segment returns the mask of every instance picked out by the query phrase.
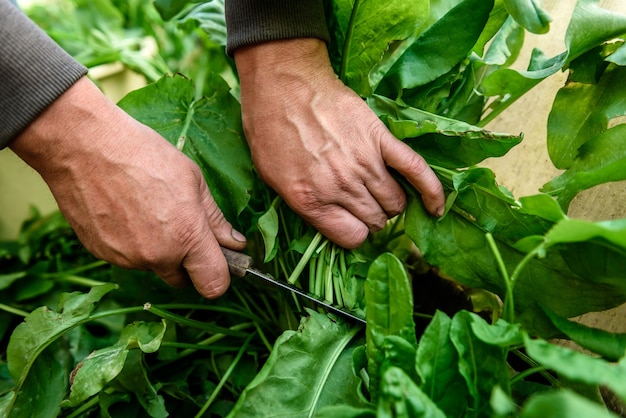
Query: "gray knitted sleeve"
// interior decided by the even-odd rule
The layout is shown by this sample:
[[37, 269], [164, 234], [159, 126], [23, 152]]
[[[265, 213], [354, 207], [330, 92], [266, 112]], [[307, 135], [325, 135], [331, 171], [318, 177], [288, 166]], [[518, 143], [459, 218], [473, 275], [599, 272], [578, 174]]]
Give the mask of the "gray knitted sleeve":
[[86, 68], [73, 59], [8, 0], [0, 0], [0, 149], [4, 147], [24, 129], [49, 105], [87, 72]]
[[324, 10], [323, 0], [226, 0], [226, 18], [228, 34], [227, 51], [230, 56], [237, 48], [248, 45], [271, 40], [308, 37], [318, 38], [328, 42], [329, 36]]

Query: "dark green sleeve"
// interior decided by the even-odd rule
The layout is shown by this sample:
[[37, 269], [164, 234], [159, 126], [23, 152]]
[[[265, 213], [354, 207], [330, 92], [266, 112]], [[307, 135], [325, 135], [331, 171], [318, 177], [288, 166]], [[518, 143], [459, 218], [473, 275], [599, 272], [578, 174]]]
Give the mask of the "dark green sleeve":
[[73, 59], [8, 0], [0, 0], [0, 149], [5, 147], [49, 105], [87, 72], [86, 68]]
[[226, 0], [226, 17], [228, 38], [227, 45], [227, 52], [231, 55], [237, 48], [248, 45], [273, 40], [295, 38], [318, 38], [328, 42], [329, 35], [325, 17], [323, 0]]

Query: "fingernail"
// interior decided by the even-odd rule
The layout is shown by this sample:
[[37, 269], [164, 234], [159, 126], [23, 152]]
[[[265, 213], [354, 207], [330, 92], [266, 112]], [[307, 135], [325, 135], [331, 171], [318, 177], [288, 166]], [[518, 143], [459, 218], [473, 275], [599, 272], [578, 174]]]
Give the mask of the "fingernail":
[[438, 217], [442, 217], [444, 214], [445, 208], [446, 207], [442, 206], [438, 208], [437, 208], [435, 212], [435, 216]]
[[232, 237], [236, 240], [240, 242], [246, 242], [246, 238], [243, 234], [238, 231], [234, 229], [232, 229], [231, 234]]

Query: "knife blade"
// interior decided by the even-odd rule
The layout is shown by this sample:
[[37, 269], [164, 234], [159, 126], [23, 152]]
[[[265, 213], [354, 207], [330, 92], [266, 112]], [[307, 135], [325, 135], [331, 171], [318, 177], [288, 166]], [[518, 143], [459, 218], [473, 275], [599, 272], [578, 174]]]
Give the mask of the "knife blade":
[[366, 324], [366, 320], [346, 310], [342, 309], [327, 302], [319, 299], [313, 295], [302, 290], [288, 283], [279, 281], [270, 275], [260, 271], [253, 267], [253, 261], [252, 257], [242, 253], [221, 247], [223, 253], [227, 261], [231, 274], [242, 279], [245, 275], [250, 274], [271, 284], [287, 290], [297, 295], [315, 303], [338, 315], [358, 322], [362, 324]]

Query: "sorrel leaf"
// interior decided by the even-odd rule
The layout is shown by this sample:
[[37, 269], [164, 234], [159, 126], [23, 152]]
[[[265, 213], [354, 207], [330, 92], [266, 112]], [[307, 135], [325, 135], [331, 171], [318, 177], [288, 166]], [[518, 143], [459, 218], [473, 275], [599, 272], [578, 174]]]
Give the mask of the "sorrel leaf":
[[461, 416], [466, 406], [457, 400], [464, 399], [468, 396], [467, 387], [459, 371], [458, 363], [459, 357], [450, 337], [451, 320], [445, 313], [438, 311], [433, 318], [422, 335], [417, 348], [417, 370], [422, 382], [421, 388], [432, 401], [448, 416]]
[[32, 364], [40, 353], [50, 344], [71, 328], [85, 320], [93, 310], [95, 304], [106, 294], [116, 288], [116, 284], [106, 284], [94, 287], [86, 294], [71, 294], [61, 301], [56, 312], [44, 306], [37, 309], [25, 318], [24, 322], [16, 327], [13, 333], [7, 349], [7, 356], [10, 372], [16, 380], [21, 381], [26, 377]]
[[568, 389], [565, 389], [546, 393], [541, 393], [534, 396], [530, 399], [524, 407], [519, 418], [567, 418], [581, 416], [599, 418], [618, 418], [618, 416], [608, 411], [599, 405]]
[[[558, 207], [546, 205], [545, 197], [540, 198], [541, 204], [525, 205], [534, 201], [528, 198], [519, 202], [498, 187], [492, 173], [485, 169], [470, 169], [450, 177], [441, 177], [447, 186], [454, 190], [452, 207], [444, 218], [434, 219], [426, 214], [418, 197], [411, 193], [405, 222], [407, 234], [415, 241], [428, 262], [439, 267], [442, 272], [471, 287], [487, 289], [505, 298], [506, 287], [493, 254], [484, 236], [488, 232], [492, 234], [509, 273], [513, 273], [527, 252], [543, 242], [543, 238], [555, 224]], [[569, 317], [592, 311], [597, 311], [616, 306], [625, 300], [617, 281], [612, 286], [595, 282], [578, 267], [575, 272], [568, 264], [572, 259], [584, 259], [583, 267], [595, 266], [601, 272], [608, 256], [617, 267], [621, 258], [611, 247], [590, 243], [597, 254], [594, 258], [583, 256], [590, 247], [580, 247], [581, 243], [572, 243], [571, 247], [555, 249], [541, 258], [533, 258], [518, 275], [514, 290], [516, 310], [520, 316], [519, 320], [530, 329], [541, 334], [554, 332], [553, 325], [538, 306], [544, 306], [562, 316]], [[521, 240], [531, 237], [536, 242], [523, 252], [518, 245]], [[592, 237], [580, 237], [581, 242], [587, 242]]]
[[164, 320], [162, 323], [154, 322], [138, 322], [130, 324], [124, 328], [117, 343], [111, 346], [93, 352], [76, 367], [74, 374], [69, 400], [66, 406], [76, 406], [102, 390], [109, 382], [116, 378], [125, 366], [127, 357], [132, 349], [139, 349], [144, 352], [150, 353], [158, 350], [166, 329]]
[[[7, 348], [7, 359], [9, 370], [17, 383], [14, 390], [16, 394], [6, 409], [11, 414], [15, 413], [19, 416], [32, 416], [28, 404], [38, 395], [41, 390], [38, 379], [45, 376], [59, 384], [43, 397], [57, 398], [62, 388], [64, 393], [66, 387], [64, 383], [59, 383], [59, 379], [64, 382], [67, 375], [66, 364], [63, 356], [68, 354], [62, 349], [55, 357], [55, 344], [63, 334], [86, 320], [95, 307], [96, 303], [106, 294], [116, 288], [116, 284], [105, 284], [100, 286], [93, 287], [89, 293], [85, 294], [75, 293], [66, 295], [62, 298], [56, 312], [44, 306], [30, 313], [21, 324], [16, 327], [12, 335]], [[44, 407], [51, 406], [45, 403]]]
[[394, 255], [390, 253], [384, 253], [376, 258], [370, 266], [365, 284], [366, 318], [367, 323], [366, 336], [366, 346], [368, 361], [368, 371], [370, 379], [370, 392], [373, 402], [376, 403], [385, 358], [384, 344], [386, 336], [397, 336], [402, 338], [414, 347], [417, 343], [413, 315], [413, 300], [410, 282], [403, 263]]
[[376, 80], [371, 86], [369, 78], [370, 73], [375, 66], [380, 63], [381, 58], [392, 42], [405, 40], [414, 34], [428, 15], [428, 1], [423, 0], [408, 2], [400, 0], [392, 0], [381, 3], [375, 0], [359, 0], [349, 5], [352, 10], [349, 21], [342, 24], [345, 28], [346, 35], [344, 39], [340, 76], [346, 84], [358, 93], [365, 97], [371, 94]]
[[458, 369], [465, 381], [471, 400], [468, 406], [475, 411], [478, 416], [484, 416], [490, 410], [489, 401], [493, 387], [498, 386], [508, 392], [509, 380], [509, 370], [506, 360], [507, 348], [485, 342], [477, 338], [473, 332], [472, 325], [475, 319], [472, 313], [465, 311], [460, 311], [453, 317], [450, 327], [450, 338], [458, 353], [459, 358]]
[[535, 0], [504, 0], [505, 7], [511, 15], [519, 24], [532, 33], [543, 34], [548, 32], [551, 19], [547, 12], [541, 8], [540, 4]]
[[218, 76], [210, 78], [213, 94], [209, 97], [198, 97], [193, 83], [179, 75], [171, 77], [167, 75], [155, 83], [127, 95], [118, 105], [138, 120], [154, 129], [191, 158], [200, 166], [214, 198], [229, 221], [236, 225], [238, 216], [248, 204], [253, 186], [252, 164], [250, 154], [242, 132], [240, 106], [236, 99], [230, 94], [228, 85]]
[[446, 418], [446, 416], [437, 406], [401, 368], [395, 367], [390, 367], [384, 371], [381, 383], [377, 413], [377, 418], [390, 418], [394, 417], [403, 418], [417, 417], [432, 418]]
[[3, 411], [0, 406], [0, 415], [13, 418], [27, 418], [32, 417], [53, 418], [57, 417], [61, 410], [60, 406], [67, 390], [67, 377], [72, 366], [69, 354], [63, 343], [55, 341], [48, 347], [34, 360], [24, 381], [19, 391], [10, 393], [16, 394], [12, 404], [7, 405], [7, 409]]
[[374, 112], [385, 121], [392, 133], [399, 139], [403, 140], [427, 160], [431, 164], [447, 168], [455, 168], [471, 166], [480, 162], [487, 158], [502, 156], [521, 141], [521, 136], [508, 134], [490, 132], [480, 128], [455, 119], [451, 119], [411, 107], [406, 107], [382, 96], [375, 95], [368, 99], [368, 103]]
[[546, 313], [557, 328], [567, 337], [584, 348], [602, 356], [610, 361], [617, 361], [626, 355], [626, 334], [622, 333], [612, 333], [599, 328], [589, 327], [581, 323], [565, 319], [546, 310]]
[[[460, 62], [464, 60], [477, 42], [483, 30], [493, 6], [493, 0], [464, 0], [450, 10], [419, 36], [397, 61], [385, 76], [385, 91], [392, 93], [387, 95], [391, 97], [401, 96], [402, 90], [411, 89], [425, 84], [448, 72]], [[442, 54], [443, 49], [446, 53]]]
[[364, 402], [357, 395], [358, 380], [353, 373], [350, 360], [354, 347], [349, 345], [360, 328], [333, 321], [327, 315], [309, 311], [310, 317], [304, 318], [298, 331], [286, 331], [278, 339], [264, 367], [243, 392], [229, 416], [238, 418], [251, 417], [284, 416], [313, 417], [318, 408], [339, 402], [357, 407], [363, 406]]
[[617, 363], [613, 363], [599, 358], [595, 358], [578, 351], [558, 345], [552, 344], [542, 339], [532, 339], [526, 335], [524, 343], [527, 354], [540, 364], [555, 371], [561, 376], [590, 385], [604, 385], [610, 389], [624, 402], [626, 398], [626, 387], [623, 383], [626, 378], [626, 356]]

